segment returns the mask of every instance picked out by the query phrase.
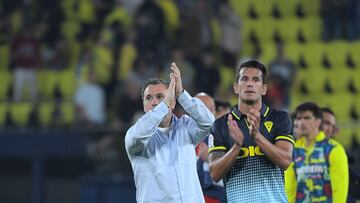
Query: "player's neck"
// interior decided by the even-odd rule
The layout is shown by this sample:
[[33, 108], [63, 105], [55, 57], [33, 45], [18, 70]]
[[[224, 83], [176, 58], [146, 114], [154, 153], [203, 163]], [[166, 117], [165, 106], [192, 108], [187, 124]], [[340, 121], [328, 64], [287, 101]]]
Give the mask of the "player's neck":
[[308, 147], [315, 141], [316, 137], [319, 133], [319, 130], [315, 130], [314, 132], [307, 136], [306, 137], [306, 147]]
[[170, 127], [172, 118], [172, 114], [167, 114], [169, 115], [166, 115], [159, 125], [159, 127], [164, 128]]
[[262, 102], [260, 101], [250, 104], [243, 102], [239, 102], [238, 108], [240, 112], [244, 114], [248, 114], [249, 113], [251, 109], [256, 109], [254, 110], [260, 111], [262, 106]]

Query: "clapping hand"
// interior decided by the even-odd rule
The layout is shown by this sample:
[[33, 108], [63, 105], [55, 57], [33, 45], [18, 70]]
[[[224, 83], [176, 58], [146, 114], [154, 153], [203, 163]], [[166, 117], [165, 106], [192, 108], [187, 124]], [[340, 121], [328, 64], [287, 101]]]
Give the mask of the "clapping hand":
[[180, 71], [175, 62], [174, 61], [171, 65], [171, 69], [172, 71], [171, 76], [172, 74], [175, 78], [176, 83], [175, 88], [175, 94], [176, 98], [180, 96], [180, 95], [183, 91], [183, 89], [181, 75]]
[[260, 112], [253, 109], [251, 109], [249, 113], [248, 115], [247, 113], [247, 120], [250, 126], [249, 129], [249, 133], [252, 138], [254, 138], [261, 133], [259, 131], [260, 116]]
[[232, 138], [233, 139], [235, 144], [239, 147], [241, 147], [243, 144], [244, 136], [242, 132], [238, 126], [236, 121], [234, 121], [232, 116], [230, 113], [228, 116], [228, 122], [227, 122], [229, 133]]
[[175, 77], [172, 72], [170, 75], [170, 83], [168, 89], [166, 90], [164, 100], [163, 100], [171, 110], [175, 108], [175, 91], [176, 81]]

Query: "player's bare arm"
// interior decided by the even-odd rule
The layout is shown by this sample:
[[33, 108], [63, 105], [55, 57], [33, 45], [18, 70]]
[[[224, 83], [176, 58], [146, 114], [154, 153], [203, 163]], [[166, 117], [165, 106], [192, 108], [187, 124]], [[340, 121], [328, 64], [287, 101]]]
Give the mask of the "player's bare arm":
[[263, 153], [276, 165], [280, 167], [282, 169], [287, 169], [290, 164], [292, 159], [292, 155], [293, 145], [290, 143], [286, 141], [276, 141], [275, 145], [271, 143], [259, 132], [260, 114], [259, 112], [252, 110], [251, 110], [247, 116], [248, 116], [248, 121], [250, 125], [250, 134], [260, 148]]
[[216, 181], [218, 181], [224, 177], [234, 164], [240, 152], [242, 144], [243, 144], [244, 137], [242, 132], [237, 125], [237, 123], [232, 119], [232, 115], [230, 113], [228, 116], [228, 127], [230, 135], [233, 139], [234, 140], [234, 144], [232, 148], [227, 152], [221, 152], [215, 151], [210, 153], [209, 158], [209, 168], [211, 177]]

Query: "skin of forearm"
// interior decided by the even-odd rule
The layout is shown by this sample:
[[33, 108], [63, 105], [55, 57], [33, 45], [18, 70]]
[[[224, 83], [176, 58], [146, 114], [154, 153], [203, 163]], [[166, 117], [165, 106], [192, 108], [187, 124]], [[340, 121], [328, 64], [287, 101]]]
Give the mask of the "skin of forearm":
[[282, 169], [284, 170], [288, 168], [291, 162], [292, 158], [292, 153], [290, 153], [285, 149], [283, 149], [279, 146], [274, 145], [268, 141], [265, 137], [260, 134], [255, 137], [255, 141], [256, 143], [260, 148], [263, 153], [270, 159], [272, 163], [278, 166]]
[[210, 154], [210, 160], [209, 169], [211, 177], [217, 182], [222, 179], [231, 168], [234, 164], [240, 151], [241, 147], [234, 145], [226, 154], [220, 157], [221, 156], [217, 156], [214, 154]]

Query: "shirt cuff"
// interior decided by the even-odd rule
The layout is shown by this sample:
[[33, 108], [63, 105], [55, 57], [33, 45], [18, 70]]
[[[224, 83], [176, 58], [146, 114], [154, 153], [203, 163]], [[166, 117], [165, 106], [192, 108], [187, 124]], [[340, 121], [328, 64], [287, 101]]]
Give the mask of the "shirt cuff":
[[161, 116], [159, 117], [161, 117], [165, 116], [168, 112], [169, 111], [169, 107], [167, 105], [164, 101], [162, 101], [152, 110], [158, 113], [156, 114]]
[[177, 98], [180, 104], [182, 104], [186, 103], [191, 102], [192, 98], [192, 96], [184, 89], [182, 93], [180, 94], [178, 98]]

